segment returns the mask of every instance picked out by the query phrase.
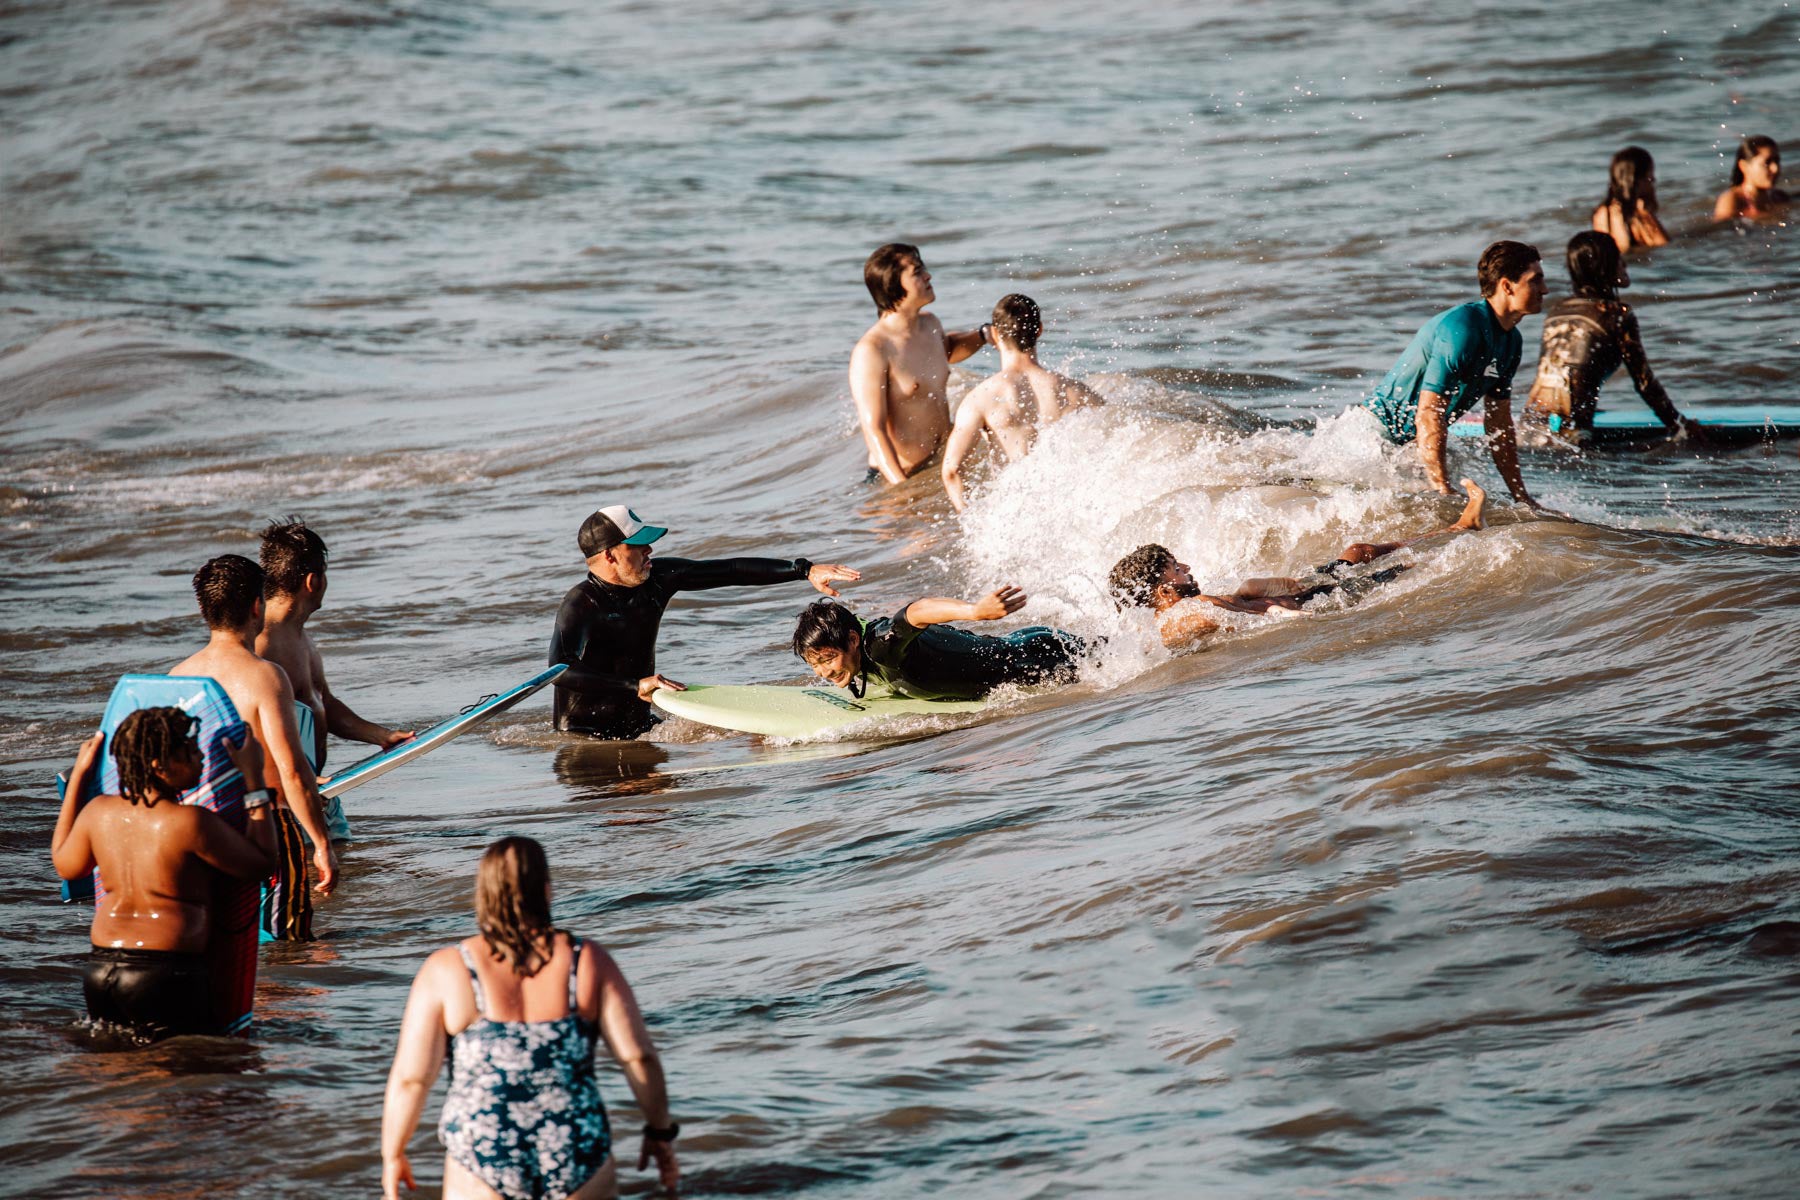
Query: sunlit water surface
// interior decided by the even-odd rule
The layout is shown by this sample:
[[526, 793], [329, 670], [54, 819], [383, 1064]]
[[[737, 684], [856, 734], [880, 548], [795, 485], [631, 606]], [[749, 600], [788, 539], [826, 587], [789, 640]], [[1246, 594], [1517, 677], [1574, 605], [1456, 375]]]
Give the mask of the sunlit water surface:
[[[1239, 625], [1205, 654], [1174, 661], [1102, 598], [1105, 568], [1141, 540], [1166, 541], [1208, 585], [1304, 568], [1356, 538], [1403, 536], [1451, 518], [1410, 462], [1339, 419], [1430, 313], [1470, 296], [1480, 247], [1504, 236], [1543, 246], [1553, 282], [1621, 144], [1651, 148], [1675, 245], [1630, 262], [1652, 360], [1682, 407], [1800, 397], [1793, 229], [1704, 226], [1741, 133], [1800, 141], [1800, 14], [1791, 3], [1481, 5], [1477, 13], [1407, 4], [701, 4], [17, 4], [0, 14], [0, 421], [3, 954], [4, 1191], [69, 1196], [372, 1194], [383, 1083], [408, 980], [427, 951], [466, 932], [475, 855], [504, 832], [540, 837], [555, 862], [559, 921], [616, 949], [667, 1056], [691, 1195], [1770, 1196], [1791, 1194], [1795, 1155], [1800, 466], [1792, 441], [1726, 454], [1526, 460], [1533, 488], [1580, 523], [1540, 521], [1498, 502], [1488, 532], [1406, 552], [1417, 568], [1361, 603]], [[772, 746], [676, 722], [627, 749], [554, 735], [543, 699], [348, 798], [359, 837], [315, 945], [265, 951], [255, 1041], [102, 1052], [77, 1030], [87, 913], [52, 900], [49, 788], [121, 672], [166, 669], [201, 639], [186, 579], [208, 555], [253, 551], [260, 522], [301, 513], [332, 543], [332, 593], [314, 625], [337, 690], [374, 719], [421, 726], [537, 670], [585, 513], [620, 498], [671, 529], [669, 552], [801, 554], [860, 566], [865, 610], [1018, 582], [1035, 598], [1022, 616], [1109, 639], [1083, 684], [970, 719], [889, 726], [833, 741]], [[866, 489], [842, 368], [870, 313], [858, 268], [871, 247], [895, 237], [924, 245], [951, 328], [1019, 289], [1046, 308], [1045, 353], [1115, 401], [1056, 430], [957, 519], [929, 477], [885, 495]], [[694, 595], [670, 611], [658, 664], [686, 681], [795, 681], [784, 643], [807, 591], [790, 587]], [[636, 1123], [612, 1070], [603, 1084], [622, 1134]], [[957, 395], [993, 365], [991, 352], [957, 369]], [[423, 1132], [414, 1159], [433, 1183], [438, 1159]], [[1477, 454], [1458, 465], [1505, 496]]]

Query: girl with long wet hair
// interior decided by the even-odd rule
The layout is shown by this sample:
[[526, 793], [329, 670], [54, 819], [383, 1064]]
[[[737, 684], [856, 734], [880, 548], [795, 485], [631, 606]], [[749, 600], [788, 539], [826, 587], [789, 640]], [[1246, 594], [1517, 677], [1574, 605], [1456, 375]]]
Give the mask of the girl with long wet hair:
[[1640, 396], [1671, 432], [1702, 439], [1701, 427], [1678, 412], [1647, 364], [1635, 313], [1616, 293], [1630, 281], [1614, 237], [1598, 230], [1577, 234], [1568, 244], [1566, 260], [1573, 294], [1553, 305], [1545, 315], [1541, 355], [1523, 421], [1527, 436], [1541, 444], [1553, 441], [1580, 444], [1592, 428], [1601, 385], [1623, 364], [1628, 368]]
[[1641, 147], [1629, 146], [1614, 154], [1610, 166], [1608, 194], [1592, 214], [1592, 230], [1609, 234], [1622, 253], [1636, 246], [1663, 246], [1670, 240], [1658, 217], [1654, 162], [1650, 154]]
[[481, 857], [474, 894], [478, 935], [431, 954], [413, 982], [387, 1087], [382, 1134], [383, 1197], [396, 1200], [401, 1182], [416, 1187], [406, 1149], [448, 1048], [453, 1072], [438, 1131], [446, 1150], [443, 1196], [448, 1200], [588, 1200], [619, 1195], [611, 1132], [593, 1072], [596, 1040], [602, 1040], [624, 1071], [645, 1119], [638, 1169], [654, 1158], [664, 1187], [673, 1195], [679, 1175], [663, 1070], [628, 983], [605, 949], [554, 927], [551, 919], [550, 871], [541, 845], [528, 837], [507, 837], [491, 845]]
[[1757, 135], [1744, 138], [1737, 152], [1730, 178], [1731, 186], [1718, 197], [1713, 215], [1716, 222], [1742, 217], [1755, 218], [1776, 215], [1792, 201], [1790, 195], [1776, 186], [1781, 171], [1780, 148], [1773, 138]]

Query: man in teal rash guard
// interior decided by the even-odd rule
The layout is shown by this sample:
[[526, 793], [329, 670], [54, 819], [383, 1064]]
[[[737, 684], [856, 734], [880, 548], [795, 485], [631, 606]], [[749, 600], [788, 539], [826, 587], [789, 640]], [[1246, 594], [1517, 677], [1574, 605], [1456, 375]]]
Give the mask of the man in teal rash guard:
[[1477, 403], [1484, 402], [1484, 423], [1494, 463], [1515, 501], [1539, 508], [1526, 490], [1519, 470], [1511, 410], [1511, 383], [1522, 353], [1522, 338], [1516, 327], [1525, 316], [1542, 310], [1544, 277], [1537, 249], [1521, 242], [1501, 241], [1489, 246], [1479, 259], [1478, 276], [1483, 298], [1453, 307], [1427, 321], [1363, 406], [1379, 420], [1385, 437], [1397, 444], [1416, 442], [1431, 485], [1440, 494], [1453, 495], [1448, 479], [1447, 454], [1450, 425]]

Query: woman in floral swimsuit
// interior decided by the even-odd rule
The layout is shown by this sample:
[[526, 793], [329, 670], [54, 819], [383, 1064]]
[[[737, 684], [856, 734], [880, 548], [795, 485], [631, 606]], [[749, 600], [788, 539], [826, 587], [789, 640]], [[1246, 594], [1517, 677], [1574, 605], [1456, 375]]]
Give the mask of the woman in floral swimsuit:
[[662, 1068], [628, 984], [605, 949], [556, 929], [551, 923], [549, 873], [542, 847], [533, 839], [509, 836], [488, 848], [479, 865], [475, 906], [480, 935], [431, 954], [413, 983], [388, 1084], [382, 1134], [384, 1197], [396, 1200], [401, 1182], [415, 1186], [406, 1149], [449, 1045], [453, 1073], [438, 1131], [446, 1152], [443, 1196], [473, 1200], [586, 1200], [617, 1195], [616, 1169], [606, 1114], [594, 1077], [595, 1040], [601, 1037], [619, 1062], [647, 1121], [638, 1168], [654, 1157], [664, 1186], [674, 1192], [679, 1174]]

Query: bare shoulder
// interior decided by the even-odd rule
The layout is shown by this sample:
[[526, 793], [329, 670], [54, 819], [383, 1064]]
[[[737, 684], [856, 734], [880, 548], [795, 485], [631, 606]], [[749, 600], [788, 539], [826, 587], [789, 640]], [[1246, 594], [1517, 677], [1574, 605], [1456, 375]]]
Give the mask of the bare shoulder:
[[1005, 385], [1004, 375], [996, 374], [983, 380], [970, 389], [959, 402], [955, 416], [958, 422], [984, 420], [995, 399], [1000, 395]]
[[624, 982], [623, 975], [616, 962], [604, 946], [590, 939], [578, 939], [582, 948], [578, 982], [585, 987], [589, 984], [600, 987], [615, 986]]
[[1104, 398], [1089, 386], [1069, 376], [1058, 374], [1055, 377], [1066, 402], [1076, 406], [1104, 404]]
[[893, 344], [891, 336], [879, 321], [870, 326], [859, 339], [853, 349], [852, 358], [873, 356], [884, 361], [892, 356]]
[[446, 988], [465, 973], [467, 969], [461, 958], [459, 943], [437, 949], [428, 956], [418, 972], [417, 982], [436, 988]]

